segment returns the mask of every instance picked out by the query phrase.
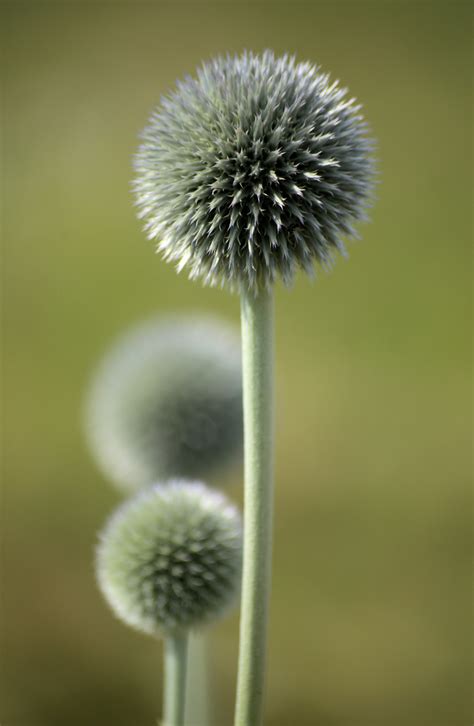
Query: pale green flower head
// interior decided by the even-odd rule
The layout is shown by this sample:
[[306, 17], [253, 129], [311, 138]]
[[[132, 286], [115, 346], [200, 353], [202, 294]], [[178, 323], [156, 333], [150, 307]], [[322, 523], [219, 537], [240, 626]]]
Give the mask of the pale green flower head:
[[242, 397], [240, 340], [233, 328], [213, 318], [176, 316], [152, 320], [133, 329], [120, 338], [100, 363], [88, 392], [86, 410], [86, 429], [89, 445], [103, 473], [124, 490], [131, 490], [173, 477], [206, 478], [240, 461], [242, 449]]
[[242, 556], [242, 530], [240, 514], [225, 496], [201, 483], [176, 480], [149, 488], [123, 504], [112, 516], [101, 533], [96, 562], [99, 587], [114, 613], [125, 623], [146, 633], [158, 635], [200, 627], [219, 618], [235, 603], [240, 587]]
[[136, 176], [134, 187], [140, 217], [144, 220], [147, 233], [165, 259], [176, 263], [179, 270], [186, 268], [191, 278], [201, 278], [206, 283], [253, 290], [271, 286], [278, 276], [289, 285], [299, 267], [311, 274], [315, 263], [330, 265], [335, 250], [344, 251], [342, 237], [354, 235], [354, 223], [364, 218], [373, 190], [372, 144], [359, 106], [340, 85], [312, 63], [299, 63], [288, 55], [277, 57], [269, 50], [260, 55], [251, 53], [217, 58], [199, 67], [196, 78], [186, 77], [162, 102], [151, 117], [135, 160]]

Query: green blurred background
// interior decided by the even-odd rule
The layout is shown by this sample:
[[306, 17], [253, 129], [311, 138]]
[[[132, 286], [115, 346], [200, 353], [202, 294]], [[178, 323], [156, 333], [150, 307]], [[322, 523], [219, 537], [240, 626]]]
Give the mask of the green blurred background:
[[[2, 187], [4, 246], [3, 282], [4, 448], [2, 527], [2, 726], [148, 726], [160, 712], [161, 646], [114, 621], [98, 593], [92, 569], [96, 532], [120, 497], [97, 471], [83, 444], [80, 407], [86, 382], [99, 356], [119, 332], [157, 311], [201, 311], [216, 313], [238, 324], [238, 298], [191, 283], [155, 256], [135, 217], [130, 190], [131, 158], [150, 110], [177, 79], [214, 53], [271, 47], [321, 64], [361, 99], [378, 144], [380, 184], [372, 223], [361, 228], [363, 241], [351, 247], [351, 258], [312, 283], [301, 275], [292, 290], [277, 289], [277, 484], [275, 550], [266, 715], [267, 726], [467, 726], [470, 722], [470, 479], [471, 467], [470, 388], [471, 8], [469, 3], [405, 2], [80, 2], [18, 2], [1, 4], [4, 92]], [[235, 682], [238, 619], [236, 614], [214, 630], [213, 670], [218, 726], [230, 726]], [[239, 473], [228, 491], [241, 501]]]

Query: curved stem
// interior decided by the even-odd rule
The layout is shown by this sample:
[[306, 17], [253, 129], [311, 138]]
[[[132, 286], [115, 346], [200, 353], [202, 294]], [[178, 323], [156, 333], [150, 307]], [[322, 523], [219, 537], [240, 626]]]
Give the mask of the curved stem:
[[261, 291], [256, 296], [248, 291], [242, 293], [241, 304], [243, 373], [244, 435], [245, 468], [244, 515], [244, 544], [239, 656], [235, 726], [259, 726], [262, 719], [268, 609], [271, 575], [272, 526], [273, 512], [273, 292]]
[[169, 635], [165, 638], [164, 647], [164, 705], [163, 709], [164, 721], [163, 726], [184, 726], [185, 703], [187, 660], [188, 633], [179, 633], [181, 634]]

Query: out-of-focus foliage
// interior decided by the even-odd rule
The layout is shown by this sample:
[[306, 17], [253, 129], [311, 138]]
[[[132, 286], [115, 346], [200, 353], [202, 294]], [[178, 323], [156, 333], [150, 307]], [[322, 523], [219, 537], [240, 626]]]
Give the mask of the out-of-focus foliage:
[[216, 476], [241, 461], [243, 440], [241, 362], [240, 338], [232, 326], [227, 326], [215, 318], [190, 315], [154, 319], [134, 327], [113, 344], [98, 365], [87, 392], [85, 410], [85, 433], [92, 452], [105, 476], [127, 491], [174, 477], [198, 478], [207, 479], [211, 473]]
[[[137, 137], [158, 97], [202, 60], [227, 51], [275, 49], [320, 64], [361, 100], [378, 144], [380, 179], [372, 224], [362, 227], [363, 240], [350, 248], [351, 258], [312, 284], [301, 274], [292, 290], [277, 289], [277, 474], [275, 550], [266, 726], [455, 726], [471, 722], [468, 639], [470, 568], [470, 260], [470, 6], [464, 3], [352, 2], [81, 2], [45, 3], [38, 1], [1, 3], [4, 91], [2, 183], [4, 254], [3, 282], [4, 448], [2, 534], [2, 723], [35, 726], [147, 726], [160, 710], [160, 646], [120, 625], [106, 609], [94, 582], [93, 554], [97, 531], [120, 498], [97, 472], [82, 442], [80, 412], [87, 378], [108, 341], [135, 321], [153, 314], [196, 310], [238, 320], [238, 297], [191, 282], [154, 256], [136, 218], [130, 188]], [[217, 627], [213, 662], [218, 726], [228, 726], [233, 705], [238, 631], [237, 615]], [[229, 494], [241, 497], [239, 475]]]

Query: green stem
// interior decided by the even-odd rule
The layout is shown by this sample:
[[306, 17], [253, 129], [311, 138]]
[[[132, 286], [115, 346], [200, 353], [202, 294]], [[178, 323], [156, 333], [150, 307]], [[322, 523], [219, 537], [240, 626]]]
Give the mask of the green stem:
[[258, 296], [246, 291], [241, 294], [243, 376], [245, 479], [244, 506], [244, 544], [239, 656], [235, 726], [259, 726], [262, 720], [268, 608], [270, 590], [273, 505], [273, 297], [271, 292], [260, 291]]
[[187, 660], [188, 633], [181, 633], [179, 634], [169, 635], [165, 638], [164, 647], [164, 722], [163, 726], [184, 726]]
[[211, 726], [212, 721], [209, 682], [209, 634], [205, 632], [191, 632], [189, 637], [188, 654], [188, 673], [186, 691], [185, 723], [194, 726]]

